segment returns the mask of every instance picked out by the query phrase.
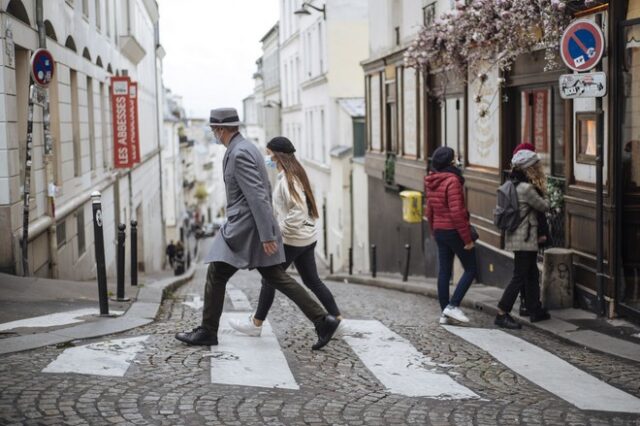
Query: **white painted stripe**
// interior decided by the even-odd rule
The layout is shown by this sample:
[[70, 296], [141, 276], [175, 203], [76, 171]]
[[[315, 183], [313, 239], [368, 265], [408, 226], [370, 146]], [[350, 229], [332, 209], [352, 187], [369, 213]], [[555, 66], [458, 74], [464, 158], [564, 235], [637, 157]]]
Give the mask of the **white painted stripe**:
[[250, 337], [235, 331], [229, 326], [228, 321], [232, 319], [239, 320], [246, 320], [246, 313], [223, 313], [220, 323], [219, 335], [219, 345], [212, 347], [211, 360], [211, 382], [220, 384], [250, 386], [272, 388], [299, 389], [276, 337], [268, 321], [263, 324], [261, 337]]
[[247, 297], [243, 291], [237, 288], [231, 284], [227, 284], [226, 289], [228, 295], [233, 305], [235, 311], [245, 311], [249, 312], [252, 311], [252, 308]]
[[[9, 322], [0, 324], [0, 331], [4, 331], [19, 328], [41, 328], [67, 325], [85, 321], [81, 317], [93, 315], [99, 315], [100, 311], [96, 307], [56, 313]], [[110, 311], [110, 314], [119, 315], [123, 313], [122, 311]]]
[[343, 338], [360, 358], [364, 364], [383, 385], [392, 393], [413, 397], [425, 397], [446, 400], [480, 398], [477, 394], [453, 380], [449, 375], [432, 370], [437, 365], [417, 350], [405, 339], [392, 331], [377, 320], [348, 320], [348, 334]]
[[144, 349], [144, 342], [150, 337], [147, 335], [130, 338], [105, 341], [67, 349], [41, 371], [45, 373], [73, 373], [91, 375], [123, 377], [136, 355]]
[[588, 374], [556, 356], [540, 348], [521, 339], [500, 330], [444, 326], [448, 331], [479, 347], [484, 350], [513, 371], [546, 390], [583, 410], [591, 410], [617, 412], [640, 413], [640, 399], [624, 392]]

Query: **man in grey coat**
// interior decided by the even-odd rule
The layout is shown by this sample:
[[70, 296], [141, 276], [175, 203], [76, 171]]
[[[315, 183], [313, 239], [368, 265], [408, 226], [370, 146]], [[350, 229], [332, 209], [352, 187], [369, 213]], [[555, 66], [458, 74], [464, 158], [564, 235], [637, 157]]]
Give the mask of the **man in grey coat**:
[[320, 349], [328, 343], [338, 327], [340, 321], [325, 312], [297, 282], [286, 273], [282, 265], [285, 260], [281, 233], [272, 210], [271, 189], [263, 157], [255, 145], [244, 139], [237, 129], [240, 124], [237, 112], [232, 107], [211, 110], [210, 125], [218, 141], [228, 147], [222, 163], [227, 199], [227, 220], [214, 239], [211, 251], [204, 261], [209, 263], [206, 280], [202, 324], [189, 332], [178, 332], [175, 337], [182, 342], [193, 345], [218, 345], [217, 333], [223, 308], [226, 283], [238, 269], [256, 269], [268, 283], [291, 299], [314, 324], [318, 338], [312, 349]]

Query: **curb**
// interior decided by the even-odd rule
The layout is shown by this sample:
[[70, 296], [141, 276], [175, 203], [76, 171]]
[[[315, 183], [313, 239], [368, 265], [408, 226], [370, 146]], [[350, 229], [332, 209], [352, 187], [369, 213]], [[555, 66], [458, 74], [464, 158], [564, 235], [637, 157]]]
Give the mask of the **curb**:
[[9, 354], [38, 348], [51, 345], [62, 344], [81, 339], [89, 339], [126, 331], [149, 324], [155, 321], [159, 308], [169, 292], [173, 291], [191, 279], [195, 274], [197, 263], [193, 260], [191, 266], [184, 274], [177, 277], [166, 278], [140, 286], [136, 299], [122, 316], [113, 318], [101, 318], [94, 322], [80, 324], [75, 326], [52, 331], [2, 339], [0, 347], [0, 355]]
[[[516, 314], [512, 314], [513, 318], [521, 324], [550, 334], [568, 343], [610, 355], [629, 361], [640, 362], [640, 345], [623, 340], [604, 334], [585, 329], [581, 329], [576, 325], [554, 317], [548, 321], [533, 323], [523, 319]], [[400, 283], [384, 279], [384, 277], [374, 279], [352, 275], [335, 274], [325, 277], [329, 281], [344, 282], [394, 290], [426, 296], [437, 300], [437, 290], [431, 287], [435, 284]], [[471, 308], [495, 316], [498, 312], [495, 299], [489, 296], [471, 297], [468, 293], [462, 302], [462, 307]]]

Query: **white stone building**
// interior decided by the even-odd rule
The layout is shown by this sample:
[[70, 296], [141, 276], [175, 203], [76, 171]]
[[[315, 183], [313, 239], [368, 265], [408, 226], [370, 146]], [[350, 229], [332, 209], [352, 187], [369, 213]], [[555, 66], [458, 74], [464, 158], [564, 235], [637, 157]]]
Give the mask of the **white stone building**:
[[[36, 21], [37, 5], [42, 4], [47, 47], [56, 59], [56, 73], [49, 89], [51, 128], [53, 147], [51, 156], [44, 154], [42, 108], [35, 106], [28, 249], [29, 273], [40, 276], [85, 280], [95, 277], [94, 241], [90, 195], [95, 190], [102, 192], [102, 201], [107, 272], [115, 275], [115, 240], [117, 223], [129, 223], [133, 218], [138, 221], [138, 269], [146, 271], [160, 270], [164, 252], [160, 138], [162, 113], [161, 66], [163, 51], [159, 44], [157, 28], [159, 13], [156, 1], [74, 0], [1, 0], [0, 5], [0, 145], [0, 266], [1, 271], [21, 274], [22, 194], [27, 127], [27, 109], [29, 85], [29, 57], [39, 47]], [[128, 75], [139, 84], [140, 163], [130, 170], [113, 169], [113, 149], [109, 95], [111, 76]], [[58, 186], [58, 192], [49, 198], [47, 189], [50, 183]]]
[[183, 172], [182, 159], [180, 153], [180, 134], [186, 123], [186, 115], [182, 103], [182, 98], [165, 88], [164, 104], [162, 165], [163, 193], [165, 225], [165, 244], [174, 241], [180, 240], [183, 233], [183, 219], [185, 211], [185, 204], [183, 188]]
[[[340, 146], [352, 147], [353, 138], [340, 131], [338, 122], [341, 112], [340, 99], [364, 98], [364, 88], [360, 63], [368, 54], [368, 0], [330, 0], [307, 3], [295, 0], [282, 0], [280, 12], [280, 58], [282, 105], [282, 132], [294, 142], [312, 183], [321, 218], [321, 232], [318, 244], [318, 254], [327, 261], [333, 253], [335, 270], [344, 268], [348, 260], [346, 249], [351, 246], [350, 208], [342, 208], [345, 203], [342, 195], [346, 189], [336, 189], [341, 192], [335, 193], [332, 187], [332, 150]], [[344, 181], [337, 178], [336, 185], [341, 186]]]

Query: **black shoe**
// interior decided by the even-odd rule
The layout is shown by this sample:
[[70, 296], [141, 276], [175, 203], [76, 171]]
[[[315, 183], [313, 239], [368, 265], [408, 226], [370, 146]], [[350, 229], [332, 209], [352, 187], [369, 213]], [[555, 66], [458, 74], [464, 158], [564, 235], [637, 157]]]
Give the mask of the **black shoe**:
[[218, 341], [217, 336], [214, 335], [202, 326], [198, 326], [190, 332], [182, 332], [176, 333], [175, 338], [180, 341], [181, 341], [190, 345], [194, 345], [211, 346], [218, 345]]
[[519, 316], [524, 317], [526, 317], [530, 315], [529, 312], [526, 307], [522, 304], [521, 303], [519, 310]]
[[318, 350], [327, 345], [336, 331], [339, 325], [340, 321], [331, 315], [326, 315], [322, 320], [316, 322], [315, 326], [318, 337], [318, 340], [312, 347], [313, 350]]
[[498, 326], [499, 327], [509, 329], [521, 329], [522, 325], [517, 322], [508, 314], [506, 314], [502, 315], [498, 314], [495, 319], [494, 324]]
[[551, 319], [550, 315], [547, 310], [541, 309], [543, 310], [541, 310], [534, 314], [530, 315], [530, 322], [534, 323], [537, 322]]

